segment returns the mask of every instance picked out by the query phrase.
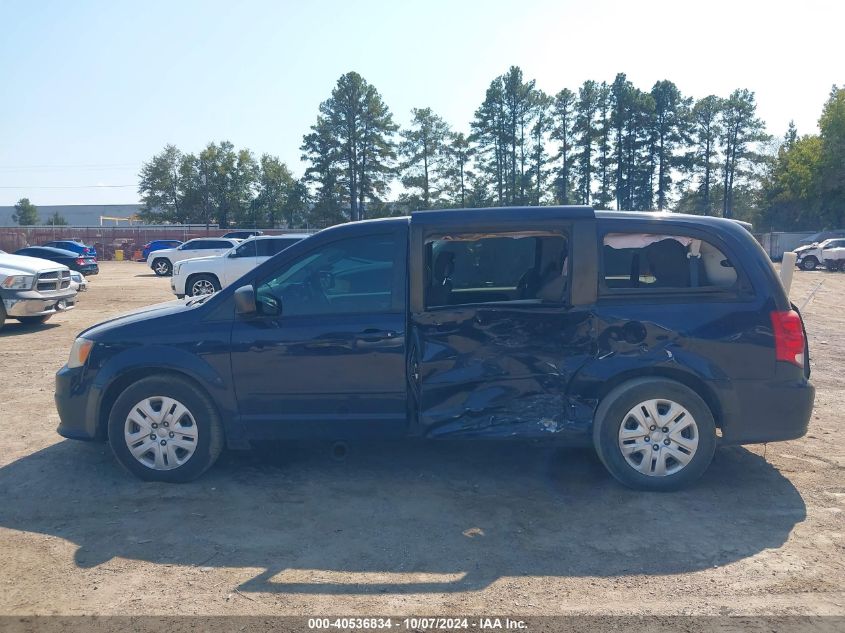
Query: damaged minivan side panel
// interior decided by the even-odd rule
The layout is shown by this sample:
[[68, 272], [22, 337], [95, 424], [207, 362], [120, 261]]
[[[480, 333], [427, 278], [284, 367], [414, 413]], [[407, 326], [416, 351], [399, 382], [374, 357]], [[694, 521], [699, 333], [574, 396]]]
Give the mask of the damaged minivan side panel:
[[429, 437], [464, 436], [543, 438], [554, 437], [569, 441], [583, 439], [592, 416], [592, 405], [567, 397], [568, 385], [579, 368], [595, 354], [593, 306], [595, 294], [580, 283], [573, 289], [571, 279], [582, 278], [583, 269], [573, 276], [573, 267], [596, 259], [588, 253], [596, 242], [594, 221], [563, 219], [534, 224], [526, 217], [510, 231], [506, 222], [488, 228], [467, 226], [451, 232], [438, 224], [412, 227], [411, 262], [424, 262], [420, 270], [411, 270], [411, 316], [413, 335], [410, 351], [412, 389], [417, 397], [417, 434]]

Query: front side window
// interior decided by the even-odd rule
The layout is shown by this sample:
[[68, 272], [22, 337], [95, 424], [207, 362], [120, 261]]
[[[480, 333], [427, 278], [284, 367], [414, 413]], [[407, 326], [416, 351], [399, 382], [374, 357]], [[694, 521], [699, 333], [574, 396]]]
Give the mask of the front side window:
[[524, 232], [526, 233], [472, 234], [443, 236], [426, 243], [425, 294], [425, 307], [430, 307], [522, 301], [560, 303], [564, 301], [567, 287], [568, 242], [564, 235], [544, 232]]
[[604, 236], [602, 259], [603, 288], [612, 291], [649, 290], [689, 291], [699, 289], [727, 289], [737, 286], [737, 272], [731, 260], [709, 242], [688, 236], [644, 233], [609, 233]]
[[395, 241], [391, 234], [342, 239], [311, 251], [258, 284], [256, 291], [256, 299], [260, 313], [272, 315], [279, 313], [286, 316], [369, 313], [382, 313], [391, 311], [394, 288], [393, 280]]
[[192, 241], [184, 243], [183, 245], [179, 247], [179, 250], [195, 250], [199, 248], [199, 244], [203, 241], [199, 240], [195, 240], [197, 241]]

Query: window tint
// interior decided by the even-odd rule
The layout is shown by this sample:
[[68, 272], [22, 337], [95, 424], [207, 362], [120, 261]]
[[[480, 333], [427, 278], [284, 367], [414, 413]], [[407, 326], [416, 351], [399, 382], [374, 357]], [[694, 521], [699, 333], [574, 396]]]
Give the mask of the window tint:
[[559, 234], [521, 234], [460, 235], [434, 240], [427, 244], [426, 257], [425, 303], [427, 307], [515, 301], [545, 301], [559, 303], [565, 299], [567, 276], [566, 266], [568, 250], [567, 239]]
[[204, 240], [201, 249], [229, 249], [233, 246], [230, 242], [223, 240]]
[[190, 241], [183, 244], [180, 248], [180, 250], [196, 250], [200, 248], [199, 244], [203, 242], [202, 240], [193, 240], [195, 241]]
[[282, 316], [294, 316], [328, 314], [374, 313], [391, 311], [393, 287], [393, 257], [395, 246], [392, 234], [345, 239], [324, 246], [310, 252], [259, 284], [256, 295], [259, 311], [264, 306], [281, 304]]
[[271, 238], [257, 241], [258, 256], [269, 257], [273, 256], [297, 242], [302, 238]]
[[606, 289], [663, 289], [728, 288], [735, 286], [737, 281], [737, 273], [731, 261], [719, 250], [708, 242], [686, 236], [637, 233], [609, 233], [604, 237], [603, 250], [603, 281]]
[[257, 252], [256, 240], [250, 240], [241, 244], [235, 249], [235, 253], [236, 257], [255, 257]]

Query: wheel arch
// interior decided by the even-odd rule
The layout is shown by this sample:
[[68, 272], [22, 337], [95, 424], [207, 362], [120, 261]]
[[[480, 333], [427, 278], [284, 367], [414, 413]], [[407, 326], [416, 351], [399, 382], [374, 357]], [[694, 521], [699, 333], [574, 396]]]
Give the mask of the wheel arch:
[[[225, 420], [220, 405], [198, 379], [186, 372], [176, 369], [151, 366], [144, 366], [130, 369], [116, 376], [107, 386], [100, 401], [97, 416], [97, 430], [98, 438], [108, 439], [108, 423], [111, 411], [120, 394], [132, 384], [145, 378], [152, 377], [174, 377], [182, 379], [192, 384], [208, 401], [223, 421]], [[224, 421], [223, 427], [224, 439], [226, 434], [226, 425]]]
[[186, 297], [190, 295], [188, 291], [195, 278], [201, 276], [206, 276], [214, 278], [216, 281], [218, 286], [222, 289], [222, 284], [220, 278], [217, 274], [212, 272], [203, 271], [201, 272], [197, 272], [189, 273], [185, 280], [185, 286], [184, 288]]
[[655, 366], [634, 369], [617, 374], [601, 382], [591, 395], [599, 403], [613, 390], [626, 382], [641, 378], [662, 378], [675, 381], [687, 387], [699, 395], [711, 411], [717, 428], [722, 429], [724, 422], [724, 411], [719, 398], [714, 390], [700, 377], [691, 372], [676, 368]]

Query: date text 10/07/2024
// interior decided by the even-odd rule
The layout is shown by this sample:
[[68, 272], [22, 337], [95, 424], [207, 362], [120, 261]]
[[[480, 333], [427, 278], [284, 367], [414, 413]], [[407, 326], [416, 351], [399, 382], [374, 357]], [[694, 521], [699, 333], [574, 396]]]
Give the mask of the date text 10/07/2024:
[[467, 618], [423, 617], [395, 618], [369, 617], [352, 617], [348, 618], [308, 618], [308, 628], [314, 630], [389, 629], [396, 628], [406, 630], [499, 630], [527, 630], [527, 624], [522, 620], [494, 617]]

